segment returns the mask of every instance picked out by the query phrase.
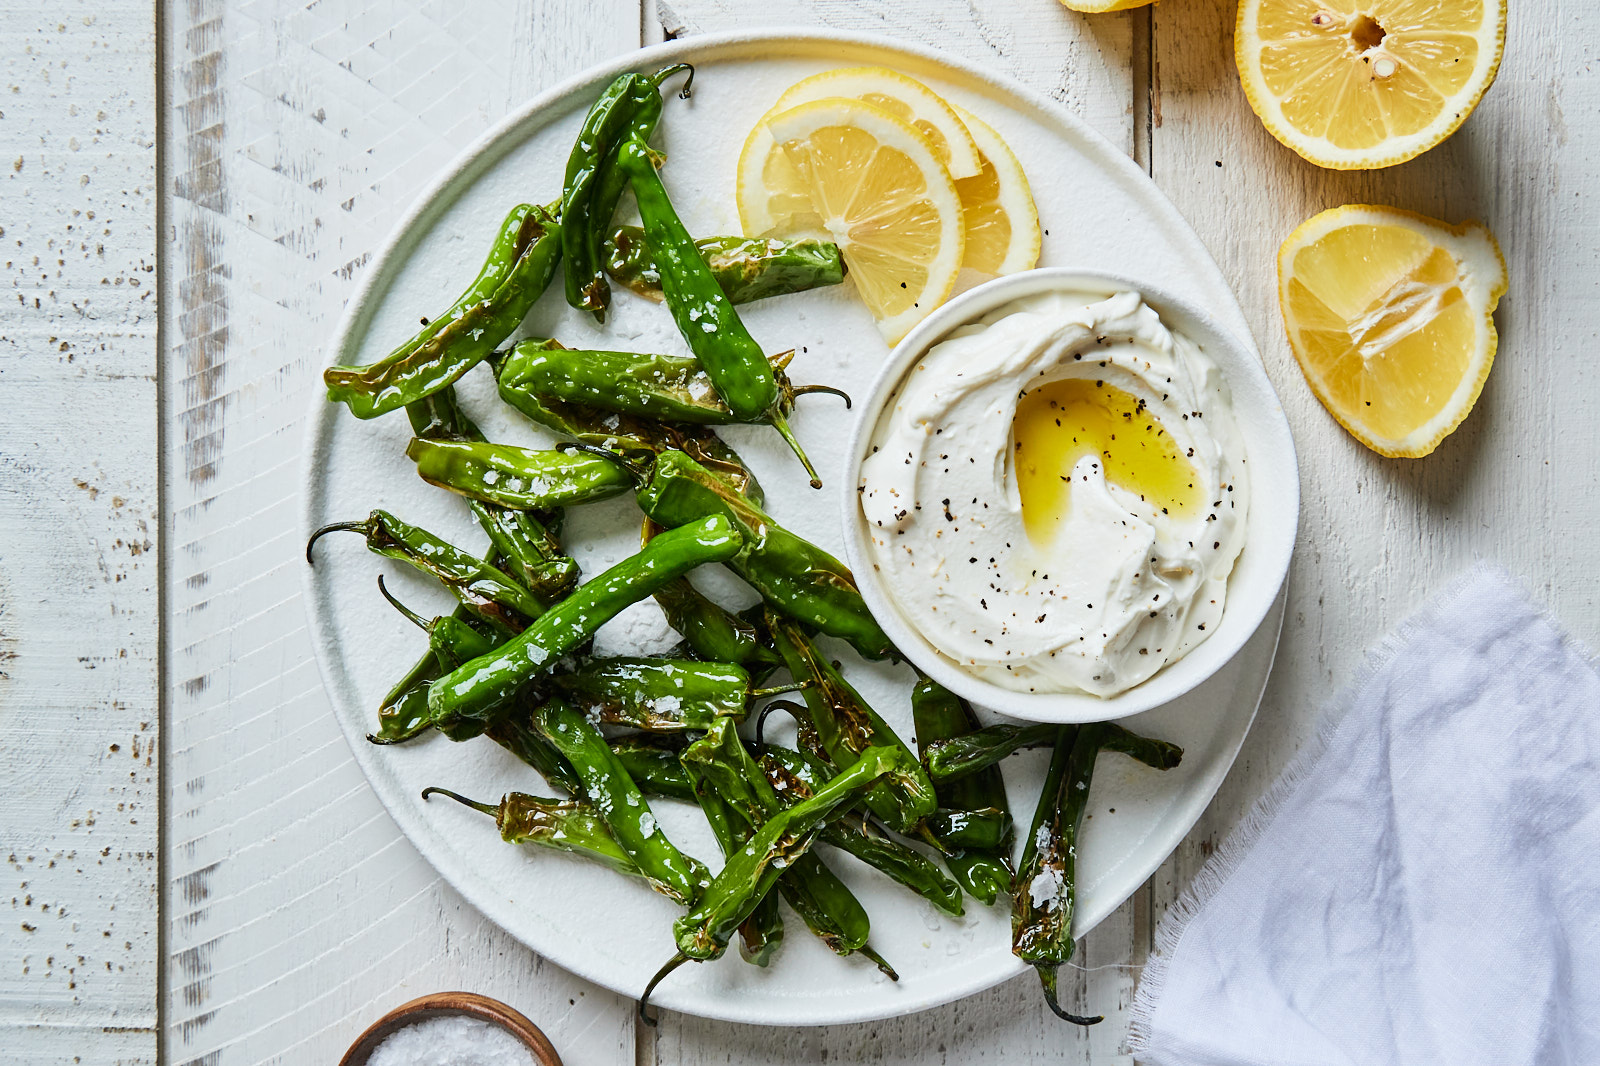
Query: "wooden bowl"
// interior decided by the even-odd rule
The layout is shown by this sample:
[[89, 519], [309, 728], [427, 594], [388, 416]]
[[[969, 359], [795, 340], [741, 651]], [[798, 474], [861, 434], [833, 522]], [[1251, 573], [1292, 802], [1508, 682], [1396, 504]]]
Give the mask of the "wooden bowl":
[[543, 1032], [520, 1012], [497, 1000], [470, 992], [449, 991], [430, 994], [407, 1002], [387, 1013], [363, 1032], [340, 1060], [340, 1066], [365, 1066], [374, 1050], [390, 1035], [401, 1028], [437, 1017], [465, 1015], [486, 1021], [512, 1033], [529, 1049], [539, 1066], [562, 1066], [562, 1060]]

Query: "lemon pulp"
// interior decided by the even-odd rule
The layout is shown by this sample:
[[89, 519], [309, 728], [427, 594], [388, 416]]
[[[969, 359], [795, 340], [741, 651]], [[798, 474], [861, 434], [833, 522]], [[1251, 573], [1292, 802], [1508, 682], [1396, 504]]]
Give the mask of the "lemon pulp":
[[1064, 378], [1029, 391], [1019, 403], [1013, 424], [1014, 464], [1025, 529], [1035, 545], [1051, 546], [1069, 512], [1071, 471], [1084, 456], [1097, 456], [1107, 481], [1137, 495], [1165, 514], [1183, 515], [1201, 503], [1193, 465], [1141, 399], [1111, 384], [1082, 378]]

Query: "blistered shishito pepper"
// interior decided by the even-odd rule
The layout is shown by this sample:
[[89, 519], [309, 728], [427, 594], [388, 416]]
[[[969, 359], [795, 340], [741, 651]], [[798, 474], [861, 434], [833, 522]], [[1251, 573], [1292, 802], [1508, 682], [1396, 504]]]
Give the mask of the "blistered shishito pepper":
[[[986, 904], [992, 904], [1000, 891], [1010, 892], [1012, 874], [1009, 864], [1013, 835], [1004, 782], [998, 767], [991, 766], [960, 781], [934, 785], [941, 808], [926, 820], [926, 828], [945, 855], [946, 866], [965, 889]], [[967, 703], [932, 680], [924, 677], [913, 688], [911, 704], [918, 746], [924, 752], [936, 742], [970, 734], [979, 727]]]
[[613, 837], [657, 890], [688, 907], [694, 904], [711, 880], [703, 864], [679, 851], [664, 833], [638, 787], [595, 726], [576, 709], [559, 700], [549, 700], [534, 712], [534, 724], [562, 755], [582, 783], [585, 796], [604, 819]]
[[356, 417], [370, 418], [401, 408], [453, 383], [516, 330], [551, 281], [561, 249], [561, 226], [552, 208], [521, 204], [508, 215], [479, 277], [450, 309], [426, 325], [417, 335], [381, 360], [362, 367], [333, 366], [323, 372], [330, 400], [345, 403]]
[[[847, 766], [871, 745], [891, 745], [901, 749], [914, 764], [917, 760], [907, 745], [844, 678], [837, 667], [825, 657], [798, 624], [769, 610], [766, 622], [793, 679], [812, 683], [802, 694], [823, 755], [835, 766]], [[919, 822], [937, 807], [933, 785], [918, 762], [914, 774], [892, 780], [865, 800], [868, 808], [892, 829], [904, 833], [915, 833]]]
[[821, 488], [821, 481], [790, 428], [782, 407], [782, 394], [767, 358], [750, 335], [673, 208], [645, 143], [630, 138], [619, 146], [617, 161], [632, 183], [648, 247], [659, 269], [665, 301], [684, 339], [737, 422], [770, 424], [779, 431], [806, 469], [813, 487]]
[[413, 438], [406, 452], [425, 481], [469, 497], [511, 508], [544, 510], [606, 499], [628, 491], [630, 480], [615, 468], [593, 457], [557, 451], [529, 449], [511, 445], [464, 441], [441, 441]]
[[649, 732], [704, 731], [721, 718], [743, 719], [751, 700], [798, 690], [799, 683], [762, 689], [752, 687], [749, 673], [736, 664], [653, 657], [617, 657], [589, 661], [574, 671], [556, 676], [553, 681], [568, 701], [599, 724], [629, 726]]
[[[384, 698], [378, 714], [379, 729], [368, 737], [369, 741], [380, 744], [396, 743], [414, 737], [436, 725], [452, 726], [456, 723], [438, 723], [429, 715], [427, 701], [428, 686], [434, 679], [464, 662], [491, 651], [501, 638], [475, 630], [463, 617], [444, 616], [425, 621], [389, 596], [380, 576], [379, 589], [399, 610], [428, 634], [429, 649], [408, 674], [399, 681]], [[461, 740], [471, 731], [469, 727], [452, 737]]]
[[1058, 727], [1051, 763], [1017, 871], [1012, 918], [1013, 953], [1037, 969], [1048, 1006], [1058, 1017], [1084, 1026], [1101, 1022], [1101, 1016], [1086, 1018], [1066, 1012], [1058, 1003], [1058, 968], [1070, 960], [1075, 948], [1071, 930], [1074, 912], [1076, 851], [1102, 732], [1099, 724], [1079, 727]]
[[648, 518], [669, 529], [715, 514], [727, 518], [742, 535], [745, 547], [727, 564], [775, 609], [824, 633], [847, 641], [866, 657], [880, 660], [893, 653], [893, 645], [866, 607], [848, 567], [825, 550], [778, 525], [770, 516], [730, 488], [726, 482], [682, 452], [667, 451], [644, 463], [617, 456], [612, 459], [629, 472], [640, 486], [635, 497]]
[[[508, 508], [469, 498], [469, 507], [502, 561], [502, 568], [520, 578], [530, 590], [542, 586], [553, 565], [558, 569], [570, 571], [573, 581], [577, 575], [576, 567], [562, 553], [559, 542], [550, 527], [526, 511]], [[452, 385], [405, 407], [415, 436], [432, 440], [483, 441], [483, 435], [459, 405]], [[557, 597], [570, 589], [570, 584], [556, 592]]]
[[[679, 633], [695, 656], [708, 662], [728, 662], [742, 666], [750, 673], [753, 682], [764, 681], [769, 674], [782, 664], [776, 652], [765, 643], [755, 625], [722, 607], [704, 595], [686, 577], [669, 583], [657, 591], [654, 597], [673, 629]], [[644, 523], [642, 542], [646, 543], [663, 529], [647, 518]]]
[[[681, 765], [687, 778], [691, 781], [695, 797], [725, 857], [731, 855], [748, 840], [752, 830], [748, 822], [736, 815], [713, 781], [704, 771], [701, 761], [686, 750]], [[769, 892], [739, 927], [741, 955], [748, 961], [758, 965], [767, 965], [781, 944], [783, 936], [783, 924], [778, 909], [779, 893]], [[690, 746], [691, 751], [707, 741], [703, 739]]]
[[656, 734], [637, 733], [611, 739], [610, 744], [613, 752], [645, 794], [695, 802], [697, 797], [693, 784], [681, 764], [679, 756], [687, 742], [683, 734]]
[[[653, 133], [662, 111], [659, 87], [669, 77], [684, 70], [693, 71], [689, 64], [675, 64], [648, 76], [629, 72], [615, 78], [590, 108], [568, 159], [562, 203], [563, 237], [567, 301], [573, 308], [592, 311], [602, 322], [609, 299], [609, 288], [602, 267], [602, 241], [627, 178], [615, 165], [616, 146], [623, 140], [633, 138], [645, 143]], [[686, 82], [681, 94], [686, 98], [690, 87]]]
[[[540, 340], [516, 345], [500, 369], [499, 380], [503, 387], [611, 412], [683, 425], [730, 425], [739, 421], [718, 395], [700, 362], [693, 357], [633, 352], [571, 349]], [[770, 360], [780, 393], [779, 407], [787, 413], [796, 397], [821, 392], [844, 396], [828, 386], [792, 386], [783, 370], [794, 354], [789, 350]]]
[[652, 979], [640, 1000], [640, 1014], [644, 1016], [649, 995], [658, 982], [686, 960], [702, 961], [720, 957], [740, 924], [772, 889], [781, 875], [811, 848], [823, 823], [839, 809], [848, 807], [886, 777], [907, 772], [904, 750], [888, 747], [874, 747], [822, 787], [812, 797], [769, 818], [726, 863], [689, 912], [674, 923], [673, 930], [678, 952]]
[[702, 521], [660, 534], [639, 552], [583, 585], [532, 623], [515, 638], [489, 654], [473, 660], [430, 684], [429, 713], [438, 717], [487, 718], [513, 698], [525, 684], [549, 671], [557, 662], [593, 636], [595, 630], [631, 604], [652, 594], [659, 586], [706, 562], [726, 561], [741, 549], [742, 537], [725, 518], [713, 515]]
[[366, 520], [328, 524], [312, 534], [305, 551], [309, 563], [316, 540], [332, 531], [349, 531], [363, 534], [369, 551], [404, 562], [437, 578], [473, 614], [508, 634], [519, 632], [528, 622], [542, 614], [576, 579], [575, 563], [564, 570], [551, 566], [550, 583], [541, 589], [549, 598], [528, 590], [518, 579], [419, 527], [413, 526], [380, 509], [372, 511]]
[[[888, 977], [899, 979], [891, 966], [867, 945], [871, 921], [857, 898], [815, 854], [809, 852], [784, 871], [777, 882], [777, 890], [813, 932], [836, 954], [846, 956], [859, 951], [875, 962]], [[739, 816], [746, 831], [740, 838], [741, 845], [748, 835], [790, 804], [784, 800], [745, 749], [731, 723], [721, 723], [683, 751], [681, 760], [686, 770], [703, 785], [714, 789], [726, 806]], [[833, 827], [830, 823], [823, 828], [824, 840]]]
[[[696, 247], [728, 299], [738, 305], [770, 297], [840, 284], [846, 271], [838, 245], [813, 238], [790, 240], [721, 236], [696, 239]], [[640, 227], [624, 226], [614, 229], [605, 244], [605, 268], [611, 278], [638, 294], [654, 299], [661, 299], [661, 275]]]
[[666, 423], [586, 406], [535, 392], [517, 383], [519, 361], [540, 350], [561, 350], [560, 342], [550, 339], [524, 341], [493, 361], [501, 398], [538, 425], [581, 444], [614, 451], [628, 457], [647, 460], [664, 451], [677, 450], [689, 455], [728, 482], [738, 492], [760, 505], [763, 499], [761, 487], [737, 453], [709, 428]]
[[[857, 809], [840, 815], [824, 827], [821, 838], [823, 842], [846, 852], [927, 899], [942, 910], [957, 916], [964, 914], [961, 886], [944, 875], [936, 863], [920, 852], [880, 832]], [[800, 752], [774, 745], [764, 745], [759, 763], [760, 769], [785, 804], [790, 805], [807, 797], [833, 774], [831, 770]]]
[[[936, 786], [954, 782], [982, 772], [1016, 751], [1027, 748], [1053, 745], [1055, 738], [1055, 727], [1047, 725], [1026, 726], [994, 725], [963, 735], [933, 742], [923, 747], [923, 761]], [[1141, 736], [1113, 723], [1105, 723], [1102, 750], [1121, 752], [1159, 771], [1179, 766], [1183, 752], [1181, 747], [1171, 743]]]
[[564, 757], [533, 725], [529, 714], [510, 714], [488, 724], [484, 731], [487, 736], [537, 771], [549, 784], [575, 796], [583, 795], [582, 783]]
[[437, 793], [493, 817], [503, 840], [515, 844], [531, 844], [563, 851], [599, 862], [622, 874], [648, 879], [629, 855], [617, 842], [593, 805], [579, 800], [548, 799], [518, 792], [505, 793], [499, 804], [493, 805], [472, 800], [445, 788], [429, 787], [422, 791], [423, 800]]

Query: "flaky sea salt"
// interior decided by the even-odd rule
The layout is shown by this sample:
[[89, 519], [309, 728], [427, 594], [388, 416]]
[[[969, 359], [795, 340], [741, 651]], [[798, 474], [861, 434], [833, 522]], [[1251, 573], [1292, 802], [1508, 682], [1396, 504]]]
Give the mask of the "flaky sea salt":
[[399, 1029], [382, 1041], [368, 1059], [368, 1066], [537, 1066], [531, 1052], [516, 1036], [497, 1025], [473, 1017], [454, 1015], [425, 1020]]

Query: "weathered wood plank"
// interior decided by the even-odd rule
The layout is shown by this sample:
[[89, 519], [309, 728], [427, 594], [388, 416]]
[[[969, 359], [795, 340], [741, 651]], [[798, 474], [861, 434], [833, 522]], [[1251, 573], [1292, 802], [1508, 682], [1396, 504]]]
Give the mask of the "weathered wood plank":
[[156, 1054], [158, 938], [158, 627], [155, 247], [156, 243], [154, 21], [148, 6], [6, 4], [0, 7], [0, 245], [10, 296], [0, 302], [0, 393], [7, 399], [0, 467], [0, 790], [0, 853], [8, 867], [10, 911], [0, 935], [0, 1059], [32, 1063], [154, 1063]]
[[[1310, 734], [1321, 702], [1351, 678], [1364, 650], [1478, 557], [1495, 557], [1519, 574], [1581, 640], [1600, 639], [1600, 603], [1587, 547], [1598, 503], [1592, 457], [1599, 435], [1591, 412], [1600, 395], [1600, 374], [1588, 352], [1600, 315], [1600, 286], [1594, 266], [1600, 239], [1592, 161], [1600, 144], [1600, 85], [1591, 38], [1583, 32], [1588, 5], [1557, 0], [1513, 11], [1500, 79], [1456, 136], [1418, 159], [1393, 169], [1362, 173], [1323, 172], [1268, 136], [1242, 96], [1232, 57], [1233, 2], [1188, 0], [1153, 8], [1156, 76], [1153, 176], [1199, 231], [1236, 289], [1297, 437], [1302, 476], [1302, 524], [1282, 642], [1256, 727], [1211, 809], [1157, 877], [1158, 917]], [[1285, 343], [1276, 297], [1276, 249], [1297, 223], [1318, 211], [1344, 203], [1386, 203], [1454, 222], [1476, 217], [1495, 231], [1508, 261], [1511, 291], [1500, 306], [1500, 355], [1475, 412], [1431, 458], [1387, 461], [1367, 451], [1341, 430], [1312, 397]]]
[[442, 165], [491, 124], [549, 83], [638, 44], [638, 0], [596, 0], [581, 7], [544, 0], [465, 4], [192, 0], [171, 6], [165, 27], [168, 250], [164, 299], [167, 553], [168, 867], [165, 1062], [178, 1063], [335, 1062], [358, 1031], [388, 1008], [430, 990], [465, 988], [501, 997], [542, 1024], [573, 1066], [632, 1060], [630, 1005], [538, 959], [464, 904], [405, 842], [361, 776], [325, 700], [300, 605], [298, 522], [302, 421], [318, 389], [326, 341], [366, 262], [402, 212]]

